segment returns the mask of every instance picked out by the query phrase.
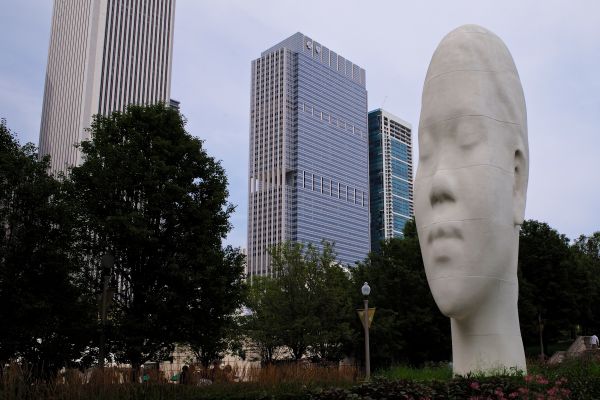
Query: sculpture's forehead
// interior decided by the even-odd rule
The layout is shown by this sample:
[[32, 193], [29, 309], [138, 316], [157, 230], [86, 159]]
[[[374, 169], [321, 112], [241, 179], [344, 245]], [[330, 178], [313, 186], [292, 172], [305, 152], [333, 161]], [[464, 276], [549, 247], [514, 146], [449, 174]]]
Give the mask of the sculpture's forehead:
[[507, 72], [495, 73], [463, 71], [456, 71], [439, 77], [426, 83], [423, 94], [420, 126], [425, 127], [449, 119], [470, 116], [482, 116], [508, 123], [526, 126], [525, 102], [518, 76]]
[[478, 26], [466, 25], [448, 34], [442, 41], [433, 55], [426, 78], [423, 94], [420, 126], [425, 127], [431, 124], [448, 119], [471, 115], [484, 116], [501, 121], [526, 126], [525, 102], [518, 74], [511, 55], [505, 45], [496, 35]]
[[515, 65], [509, 50], [498, 36], [482, 27], [474, 25], [465, 25], [454, 30], [444, 37], [436, 49], [433, 56], [427, 73], [426, 82], [439, 75], [453, 71], [490, 71], [499, 72], [503, 71], [517, 73]]

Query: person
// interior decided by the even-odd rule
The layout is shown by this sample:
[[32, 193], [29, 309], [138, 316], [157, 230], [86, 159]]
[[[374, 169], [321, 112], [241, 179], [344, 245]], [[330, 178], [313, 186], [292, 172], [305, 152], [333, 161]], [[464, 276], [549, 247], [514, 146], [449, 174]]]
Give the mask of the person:
[[419, 160], [415, 183], [415, 216], [426, 276], [435, 301], [442, 313], [450, 318], [451, 329], [453, 369], [455, 374], [484, 373], [515, 368], [525, 373], [526, 367], [517, 308], [518, 291], [517, 270], [519, 230], [524, 218], [529, 162], [525, 101], [517, 70], [511, 55], [501, 39], [487, 29], [474, 25], [465, 25], [449, 33], [440, 43], [434, 53], [425, 79], [419, 128]]
[[179, 379], [179, 383], [183, 385], [191, 384], [190, 383], [190, 378], [189, 367], [186, 365], [184, 365], [180, 374]]
[[590, 342], [592, 350], [593, 349], [598, 349], [599, 342], [599, 338], [594, 334], [592, 334]]

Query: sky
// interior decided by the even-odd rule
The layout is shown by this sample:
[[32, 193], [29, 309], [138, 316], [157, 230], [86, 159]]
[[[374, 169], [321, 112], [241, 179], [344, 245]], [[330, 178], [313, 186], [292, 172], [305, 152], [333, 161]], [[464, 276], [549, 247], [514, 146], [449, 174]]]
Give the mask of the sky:
[[[301, 32], [348, 59], [366, 69], [369, 111], [381, 107], [411, 123], [415, 139], [414, 160], [418, 159], [417, 132], [424, 78], [434, 50], [444, 35], [460, 25], [472, 23], [484, 26], [502, 38], [513, 55], [523, 86], [527, 104], [530, 156], [530, 170], [526, 218], [543, 221], [571, 239], [600, 230], [600, 19], [600, 1], [556, 1], [504, 0], [454, 1], [262, 0], [177, 0], [175, 24], [171, 97], [180, 101], [189, 133], [202, 139], [209, 154], [221, 162], [229, 179], [229, 201], [237, 207], [231, 219], [233, 227], [225, 242], [245, 248], [246, 240], [250, 78], [251, 60], [258, 58], [261, 52], [296, 32]], [[4, 0], [0, 17], [0, 114], [22, 143], [38, 142], [52, 10], [52, 0]]]

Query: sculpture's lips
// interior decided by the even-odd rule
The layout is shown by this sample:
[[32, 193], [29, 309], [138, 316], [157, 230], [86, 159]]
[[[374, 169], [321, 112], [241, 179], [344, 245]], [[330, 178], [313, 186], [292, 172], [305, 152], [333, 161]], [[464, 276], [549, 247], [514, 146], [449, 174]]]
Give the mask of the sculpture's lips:
[[463, 239], [462, 233], [456, 226], [448, 225], [441, 225], [436, 227], [430, 231], [428, 237], [428, 241], [430, 244], [435, 241], [441, 239]]

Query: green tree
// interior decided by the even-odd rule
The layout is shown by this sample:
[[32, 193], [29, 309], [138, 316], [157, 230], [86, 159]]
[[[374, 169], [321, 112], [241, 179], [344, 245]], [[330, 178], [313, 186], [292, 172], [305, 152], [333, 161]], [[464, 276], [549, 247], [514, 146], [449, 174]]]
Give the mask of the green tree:
[[249, 295], [246, 304], [248, 314], [243, 317], [243, 332], [247, 336], [258, 351], [263, 362], [267, 364], [271, 364], [277, 351], [283, 344], [279, 333], [284, 327], [280, 326], [281, 320], [278, 315], [279, 309], [278, 302], [280, 298], [277, 282], [274, 278], [257, 276], [253, 278], [252, 284], [249, 290]]
[[540, 341], [540, 327], [543, 332], [543, 340], [545, 344], [568, 338], [581, 317], [580, 305], [584, 301], [581, 290], [586, 283], [581, 271], [574, 262], [569, 246], [569, 239], [545, 223], [533, 220], [526, 220], [521, 227], [519, 247], [519, 312], [520, 322], [523, 339], [526, 345], [537, 345]]
[[78, 272], [81, 262], [78, 254], [74, 251], [72, 209], [60, 181], [47, 174], [49, 158], [45, 157], [39, 160], [36, 148], [31, 144], [21, 146], [3, 122], [0, 126], [0, 227], [0, 320], [4, 321], [0, 335], [0, 361], [20, 360], [30, 365], [35, 375], [39, 377], [48, 377], [64, 366], [72, 365], [91, 340], [90, 332], [94, 319], [95, 306], [89, 297], [85, 297], [80, 289]]
[[571, 247], [575, 266], [584, 277], [579, 287], [580, 293], [584, 293], [585, 297], [578, 306], [581, 314], [580, 323], [583, 334], [590, 335], [600, 330], [600, 232], [596, 232], [589, 236], [581, 235], [576, 239]]
[[[419, 365], [426, 361], [449, 360], [451, 344], [449, 320], [440, 313], [433, 299], [426, 278], [415, 223], [413, 219], [406, 224], [403, 238], [393, 238], [382, 243], [379, 251], [370, 254], [366, 260], [353, 270], [355, 304], [361, 304], [360, 288], [366, 280], [372, 289], [369, 299], [369, 307], [376, 307], [376, 313], [370, 330], [372, 366], [379, 367], [400, 363]], [[362, 327], [356, 317], [355, 326], [362, 338]], [[356, 349], [356, 355], [363, 357], [362, 347]]]
[[[80, 144], [84, 162], [71, 170], [71, 191], [78, 207], [79, 242], [91, 266], [89, 276], [91, 290], [100, 291], [99, 259], [107, 252], [114, 256], [111, 284], [116, 288], [111, 311], [108, 337], [118, 361], [131, 363], [135, 375], [141, 364], [149, 360], [158, 361], [168, 358], [176, 342], [196, 344], [194, 327], [215, 333], [214, 342], [221, 340], [218, 326], [228, 319], [223, 317], [233, 306], [220, 304], [224, 297], [215, 295], [221, 291], [229, 295], [241, 287], [240, 257], [222, 248], [222, 240], [230, 228], [228, 219], [234, 208], [227, 201], [227, 180], [222, 167], [202, 149], [202, 142], [185, 131], [185, 123], [178, 111], [160, 104], [150, 106], [129, 106], [125, 112], [116, 112], [108, 116], [96, 116], [91, 127], [91, 140]], [[209, 317], [198, 320], [203, 312]]]
[[198, 275], [193, 280], [203, 283], [201, 287], [197, 287], [184, 296], [195, 299], [188, 312], [181, 315], [181, 323], [184, 328], [186, 342], [202, 364], [207, 367], [212, 363], [223, 358], [225, 352], [238, 342], [240, 333], [239, 311], [247, 296], [247, 289], [242, 279], [244, 270], [244, 255], [237, 249], [228, 247], [212, 261], [216, 264], [211, 268], [198, 269], [193, 272]]
[[351, 287], [349, 276], [340, 265], [335, 263], [335, 253], [331, 244], [324, 242], [321, 251], [311, 245], [305, 247], [300, 243], [285, 242], [272, 248], [270, 252], [274, 277], [255, 278], [248, 304], [251, 314], [247, 317], [246, 328], [247, 335], [260, 347], [264, 361], [271, 362], [274, 351], [282, 346], [290, 351], [292, 359], [297, 360], [306, 355], [325, 360], [340, 360], [352, 336], [350, 323], [353, 313], [349, 291]]

